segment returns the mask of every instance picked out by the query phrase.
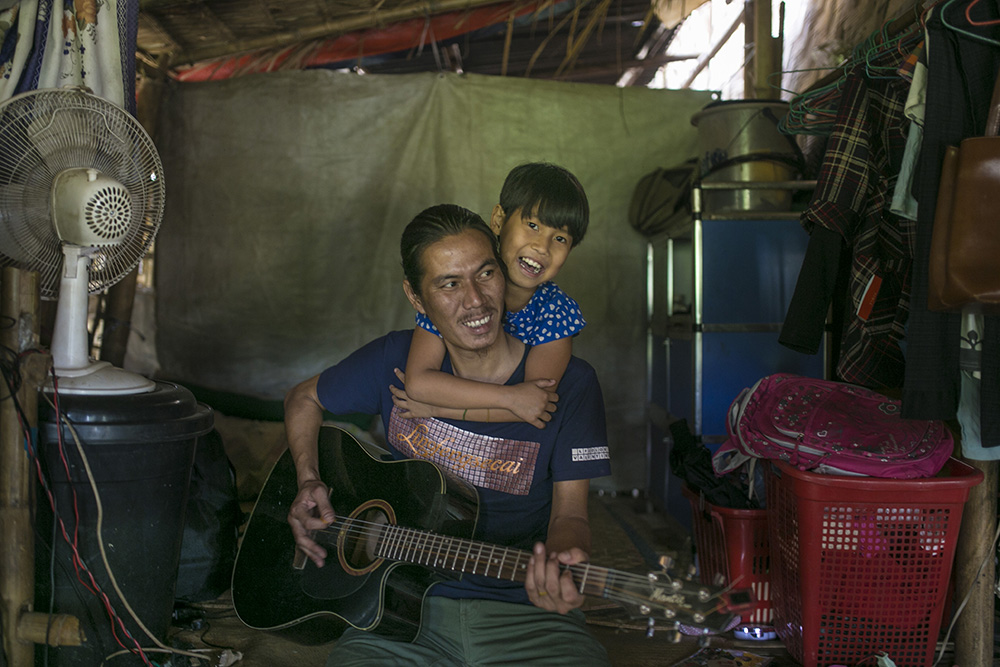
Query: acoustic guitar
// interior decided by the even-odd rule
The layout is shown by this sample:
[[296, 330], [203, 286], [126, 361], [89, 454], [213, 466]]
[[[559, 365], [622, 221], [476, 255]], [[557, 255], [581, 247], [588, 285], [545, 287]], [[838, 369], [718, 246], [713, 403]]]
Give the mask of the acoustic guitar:
[[[323, 426], [319, 440], [319, 466], [322, 479], [328, 485], [337, 520], [313, 537], [329, 551], [325, 566], [319, 569], [297, 549], [286, 517], [297, 492], [296, 474], [290, 453], [286, 451], [274, 465], [253, 509], [237, 555], [232, 581], [232, 596], [237, 615], [248, 627], [279, 632], [303, 643], [322, 643], [336, 639], [348, 625], [410, 642], [419, 632], [421, 601], [432, 584], [468, 573], [523, 583], [530, 551], [473, 541], [478, 515], [476, 489], [425, 460], [389, 460], [376, 458], [348, 433], [336, 427]], [[672, 577], [666, 569], [639, 575], [584, 563], [568, 566], [582, 594], [618, 601], [632, 616], [646, 619], [650, 629], [656, 620], [665, 620], [676, 631], [681, 625], [709, 632], [729, 629], [739, 611], [749, 609], [755, 601], [750, 590], [726, 590]]]

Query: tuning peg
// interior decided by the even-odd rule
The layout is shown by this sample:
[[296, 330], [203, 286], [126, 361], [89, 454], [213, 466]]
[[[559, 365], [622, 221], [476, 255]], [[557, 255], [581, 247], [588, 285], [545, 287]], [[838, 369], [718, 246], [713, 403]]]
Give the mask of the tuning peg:
[[720, 573], [716, 573], [713, 578], [713, 585], [718, 587], [722, 587], [726, 585], [726, 578], [724, 574]]
[[646, 638], [651, 638], [654, 636], [655, 628], [655, 619], [650, 616], [647, 620]]
[[672, 628], [668, 632], [668, 641], [675, 644], [680, 643], [682, 639], [682, 634], [679, 626], [679, 622], [676, 622]]
[[700, 648], [705, 648], [709, 647], [711, 640], [711, 636], [707, 634], [703, 634], [698, 637], [697, 643]]
[[674, 559], [667, 555], [661, 555], [658, 560], [658, 564], [663, 572], [665, 573], [672, 567], [674, 563]]

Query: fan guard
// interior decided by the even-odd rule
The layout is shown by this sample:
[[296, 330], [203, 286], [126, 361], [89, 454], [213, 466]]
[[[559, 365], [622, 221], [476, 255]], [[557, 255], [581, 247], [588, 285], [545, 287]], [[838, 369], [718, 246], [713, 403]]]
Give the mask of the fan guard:
[[162, 219], [165, 190], [161, 164], [153, 143], [139, 123], [123, 109], [78, 87], [27, 92], [0, 104], [0, 266], [12, 266], [39, 272], [41, 297], [51, 299], [58, 295], [63, 254], [53, 221], [52, 188], [57, 176], [69, 169], [92, 168], [125, 187], [113, 196], [130, 200], [117, 203], [118, 209], [128, 211], [127, 226], [118, 242], [95, 249], [90, 264], [88, 290], [92, 294], [114, 285], [140, 262], [154, 240]]

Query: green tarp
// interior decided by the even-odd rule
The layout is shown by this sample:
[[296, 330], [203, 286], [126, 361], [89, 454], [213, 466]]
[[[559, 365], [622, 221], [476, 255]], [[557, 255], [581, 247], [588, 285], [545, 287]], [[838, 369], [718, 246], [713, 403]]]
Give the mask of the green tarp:
[[256, 75], [214, 83], [174, 84], [163, 103], [156, 140], [165, 166], [168, 205], [156, 246], [156, 347], [162, 376], [215, 390], [272, 399], [384, 331], [413, 325], [413, 312], [402, 292], [398, 240], [403, 226], [423, 207], [444, 202], [461, 204], [488, 217], [508, 169], [527, 161], [552, 161], [574, 171], [586, 189], [593, 209], [586, 240], [572, 252], [557, 282], [580, 303], [589, 325], [574, 343], [575, 353], [596, 366], [604, 390], [617, 489], [646, 486], [646, 241], [627, 224], [628, 206], [637, 181], [654, 168], [674, 165], [694, 155], [697, 136], [689, 118], [711, 100], [706, 92], [653, 90], [458, 74], [366, 75], [323, 70]]

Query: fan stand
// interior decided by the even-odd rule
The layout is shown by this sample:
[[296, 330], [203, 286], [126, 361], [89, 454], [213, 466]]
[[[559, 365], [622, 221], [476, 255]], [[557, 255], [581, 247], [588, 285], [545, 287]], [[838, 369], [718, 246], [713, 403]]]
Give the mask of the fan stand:
[[[51, 350], [54, 372], [57, 379], [59, 394], [124, 395], [148, 392], [155, 388], [155, 383], [143, 376], [112, 366], [109, 362], [92, 360], [88, 355], [87, 331], [89, 268], [91, 257], [98, 249], [62, 243], [64, 258]], [[51, 393], [55, 388], [50, 380], [44, 388]]]

